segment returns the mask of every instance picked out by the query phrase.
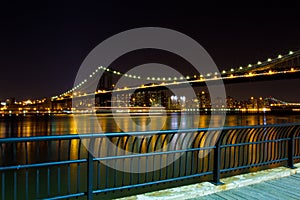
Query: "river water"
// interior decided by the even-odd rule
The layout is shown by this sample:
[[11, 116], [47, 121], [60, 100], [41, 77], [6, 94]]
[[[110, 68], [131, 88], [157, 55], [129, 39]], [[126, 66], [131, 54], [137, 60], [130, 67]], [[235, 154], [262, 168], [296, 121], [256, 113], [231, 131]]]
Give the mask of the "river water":
[[[253, 125], [276, 124], [300, 122], [300, 115], [249, 114], [239, 115], [227, 115], [223, 123], [221, 115], [193, 115], [169, 114], [164, 116], [160, 115], [134, 115], [130, 116], [105, 114], [90, 115], [86, 114], [84, 115], [51, 115], [37, 116], [33, 115], [19, 116], [10, 116], [0, 117], [0, 138], [32, 136], [57, 135], [84, 133], [107, 132], [124, 132], [154, 130], [181, 129], [195, 128], [218, 127], [221, 123], [225, 126], [238, 126]], [[4, 171], [1, 176], [0, 188], [4, 188], [0, 192], [0, 199], [25, 199], [27, 193], [29, 199], [44, 198], [54, 196], [86, 191], [86, 176], [87, 168], [86, 163], [76, 164], [64, 164], [58, 166]], [[206, 169], [210, 169], [212, 165], [208, 162], [213, 158], [208, 158], [206, 162], [200, 165], [197, 160], [200, 152], [188, 152], [173, 163], [167, 167], [148, 173], [124, 173], [119, 170], [115, 170], [103, 163], [94, 163], [94, 188], [102, 189], [151, 181], [160, 180], [166, 178], [174, 178], [186, 175], [198, 173]], [[6, 144], [2, 144], [0, 158], [0, 166], [15, 165], [20, 165], [28, 163], [48, 162], [73, 159], [86, 158], [86, 153], [80, 147], [78, 140], [69, 142], [65, 141], [60, 142], [54, 141], [37, 142], [33, 143], [20, 143], [16, 146]], [[95, 199], [110, 199], [113, 197], [123, 196], [157, 189], [153, 185], [150, 189], [146, 187], [133, 192], [125, 191], [100, 195]], [[154, 163], [154, 159], [140, 158], [137, 165], [141, 168], [147, 168], [147, 164]], [[115, 167], [118, 165], [123, 166], [127, 165], [132, 166], [132, 160], [124, 159], [122, 163], [114, 162]], [[167, 160], [160, 156], [156, 162], [159, 166]], [[155, 139], [153, 135], [153, 145], [162, 141], [163, 137]], [[112, 151], [105, 147], [100, 149], [109, 155]], [[128, 142], [128, 149], [135, 145]], [[162, 186], [165, 187], [172, 187], [172, 183]], [[153, 146], [152, 143], [148, 143], [147, 149]], [[123, 140], [118, 140], [117, 144], [122, 144]], [[178, 183], [174, 183], [173, 187], [178, 185]], [[13, 192], [15, 187], [17, 192]]]
[[[157, 115], [150, 116], [145, 115], [125, 116], [115, 116], [107, 114], [100, 114], [96, 115], [98, 123], [88, 123], [96, 116], [92, 115], [83, 115], [74, 117], [73, 115], [53, 115], [37, 116], [33, 115], [19, 116], [12, 116], [0, 117], [0, 137], [18, 137], [44, 135], [59, 135], [68, 134], [85, 133], [100, 129], [95, 128], [99, 126], [101, 127], [101, 132], [127, 132], [134, 131], [157, 130], [196, 128], [197, 127], [203, 128], [211, 126], [219, 126], [222, 116], [218, 115], [202, 115], [198, 116], [194, 115], [189, 115], [171, 114], [164, 117]], [[245, 114], [241, 115], [227, 115], [225, 119], [224, 126], [235, 126], [256, 125], [275, 124], [300, 122], [300, 115], [249, 114]], [[78, 126], [78, 122], [85, 125], [81, 130]]]

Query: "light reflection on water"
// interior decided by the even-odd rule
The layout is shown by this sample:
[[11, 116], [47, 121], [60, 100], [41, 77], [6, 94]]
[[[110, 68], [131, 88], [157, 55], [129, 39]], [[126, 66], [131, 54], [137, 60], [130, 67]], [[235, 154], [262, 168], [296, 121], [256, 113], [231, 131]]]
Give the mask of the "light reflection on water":
[[[56, 135], [99, 132], [99, 124], [101, 128], [101, 132], [126, 132], [135, 131], [158, 130], [194, 128], [199, 127], [204, 128], [210, 125], [215, 127], [219, 125], [222, 116], [215, 115], [211, 117], [210, 115], [202, 115], [195, 117], [195, 115], [184, 115], [176, 114], [168, 115], [162, 126], [162, 116], [156, 115], [150, 117], [146, 115], [131, 116], [130, 118], [121, 116], [116, 117], [108, 114], [100, 114], [96, 116], [90, 115], [86, 115], [76, 116], [76, 120], [72, 115], [38, 116], [26, 116], [18, 117], [14, 116], [8, 117], [0, 117], [0, 137], [17, 137], [43, 135]], [[255, 114], [251, 115], [227, 115], [224, 126], [234, 126], [255, 125], [272, 124], [283, 123], [300, 122], [300, 115], [262, 115]], [[78, 131], [78, 120], [81, 128]]]
[[[154, 130], [161, 130], [161, 116], [151, 116], [151, 121], [149, 116], [131, 116], [131, 118], [120, 116], [117, 119], [122, 128], [116, 125], [114, 116], [101, 114], [96, 116], [90, 115], [77, 115], [77, 120], [71, 115], [11, 117], [4, 117], [0, 118], [0, 137], [14, 137], [44, 135], [57, 135], [83, 133], [92, 133], [98, 129], [100, 123], [102, 131], [107, 132]], [[120, 139], [116, 138], [97, 140], [95, 146], [98, 147], [99, 157], [106, 157], [110, 155], [123, 155], [115, 148], [111, 148], [108, 142], [117, 143], [121, 146], [124, 146], [124, 150], [132, 152], [152, 152], [165, 147], [167, 144], [175, 148], [179, 146], [185, 146], [185, 143], [189, 143], [190, 134], [179, 133], [174, 135], [174, 138], [165, 143], [166, 135], [153, 135], [152, 138], [140, 138], [134, 143], [134, 137], [124, 137]], [[60, 143], [56, 141], [53, 142], [27, 143], [29, 163], [41, 162], [57, 160], [65, 160], [83, 158], [87, 157], [87, 153], [82, 147], [79, 140], [73, 140], [69, 143], [67, 140]], [[226, 115], [225, 126], [250, 125], [300, 122], [300, 115]], [[200, 118], [193, 115], [182, 115], [173, 114], [167, 116], [162, 129], [175, 129], [182, 128], [207, 127], [210, 125], [217, 126], [222, 116], [201, 115]], [[162, 172], [166, 176], [180, 176], [187, 171], [182, 169], [180, 163], [198, 159], [199, 158], [203, 159], [202, 169], [207, 171], [211, 168], [210, 161], [207, 155], [209, 151], [200, 151], [195, 154], [190, 153], [183, 156], [170, 165], [170, 167], [156, 173], [147, 173], [148, 181]], [[128, 168], [134, 169], [141, 165], [137, 170], [142, 169], [150, 170], [154, 167], [154, 163], [164, 166], [168, 164], [168, 156], [146, 157], [141, 157], [137, 165], [132, 165], [132, 159], [117, 160], [112, 160], [110, 166], [121, 166], [124, 170]], [[78, 172], [84, 184], [86, 177], [86, 165], [84, 163], [79, 165], [75, 164], [68, 166], [62, 165], [60, 168], [62, 177], [61, 190], [66, 191], [67, 180], [66, 175], [69, 173], [72, 184], [71, 191], [77, 191], [77, 183]], [[128, 174], [121, 175], [110, 169], [101, 162], [97, 173], [102, 177], [99, 183], [101, 188], [111, 187], [117, 184], [121, 184], [124, 180], [128, 180]], [[5, 146], [5, 159], [1, 158], [0, 165], [19, 164], [25, 164], [25, 158], [24, 156], [25, 148], [24, 144], [20, 145], [14, 160], [12, 154], [12, 146]], [[209, 146], [217, 138], [208, 138], [204, 133], [200, 133], [199, 137], [196, 138], [195, 143], [200, 147]], [[44, 186], [47, 185], [47, 171], [40, 170], [39, 174], [41, 187], [40, 192], [41, 196], [46, 197], [47, 192]], [[35, 198], [35, 183], [37, 171], [30, 171], [29, 182], [33, 183], [29, 188], [30, 199]], [[51, 188], [57, 187], [56, 178], [58, 169], [54, 167], [50, 169], [51, 171]], [[13, 178], [12, 174], [7, 173], [6, 178], [6, 191], [12, 191], [12, 182]], [[186, 170], [194, 173], [193, 169], [198, 169], [197, 162], [191, 162], [186, 165]], [[23, 197], [25, 192], [25, 186], [20, 184], [18, 187], [18, 193], [19, 197]], [[18, 182], [25, 183], [24, 171], [20, 170], [18, 173]], [[134, 174], [133, 179], [141, 178], [144, 175]], [[80, 187], [80, 191], [86, 191], [83, 183]], [[79, 133], [78, 129], [78, 125], [83, 126]], [[41, 149], [38, 156], [35, 149]], [[125, 145], [126, 141], [129, 145]], [[234, 162], [233, 158], [230, 162]], [[153, 141], [148, 143], [149, 140]]]

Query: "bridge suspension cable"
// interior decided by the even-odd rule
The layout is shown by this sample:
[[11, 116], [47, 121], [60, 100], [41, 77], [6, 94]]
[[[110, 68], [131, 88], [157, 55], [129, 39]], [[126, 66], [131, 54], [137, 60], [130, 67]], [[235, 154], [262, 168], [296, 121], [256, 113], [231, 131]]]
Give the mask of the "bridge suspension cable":
[[[197, 75], [197, 74], [178, 77], [145, 77], [141, 75], [125, 73], [114, 69], [110, 69], [106, 67], [100, 66], [96, 68], [93, 72], [91, 72], [89, 76], [81, 82], [69, 90], [59, 95], [53, 97], [51, 98], [56, 98], [68, 95], [74, 92], [80, 88], [84, 85], [98, 73], [101, 71], [106, 73], [110, 73], [114, 75], [120, 76], [124, 76], [128, 78], [135, 79], [139, 79], [151, 81], [167, 82], [182, 81], [192, 81], [197, 79], [204, 80], [215, 78], [234, 78], [233, 73], [245, 73], [249, 72], [248, 77], [254, 75], [250, 72], [255, 69], [256, 70], [267, 65], [273, 64], [279, 62], [283, 60], [290, 59], [294, 57], [300, 56], [300, 50], [294, 52], [289, 50], [289, 53], [284, 55], [279, 54], [276, 58], [269, 58], [264, 61], [259, 61], [255, 64], [249, 64], [246, 66], [241, 66], [227, 70], [222, 70], [221, 75], [217, 72], [211, 72], [204, 75], [202, 74]], [[291, 71], [297, 71], [293, 68], [291, 68]], [[273, 73], [270, 69], [269, 74]]]

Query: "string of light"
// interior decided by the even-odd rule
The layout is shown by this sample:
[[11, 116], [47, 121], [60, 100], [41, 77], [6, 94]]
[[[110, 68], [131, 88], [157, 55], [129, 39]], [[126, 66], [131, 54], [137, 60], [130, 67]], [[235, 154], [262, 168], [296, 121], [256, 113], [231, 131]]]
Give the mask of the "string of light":
[[[88, 77], [78, 84], [71, 89], [57, 96], [51, 98], [55, 98], [64, 96], [70, 94], [74, 92], [88, 82], [88, 80], [94, 77], [98, 73], [101, 71], [104, 72], [109, 73], [120, 76], [124, 76], [128, 78], [137, 79], [149, 80], [153, 81], [166, 82], [181, 80], [182, 81], [194, 79], [197, 79], [198, 77], [203, 80], [205, 77], [209, 78], [213, 77], [217, 78], [217, 77], [229, 75], [229, 77], [233, 75], [233, 73], [238, 72], [245, 72], [250, 69], [255, 69], [255, 68], [264, 66], [270, 64], [270, 63], [279, 61], [281, 59], [285, 59], [297, 53], [298, 55], [300, 52], [300, 50], [299, 50], [295, 52], [291, 51], [290, 50], [288, 54], [284, 55], [279, 54], [276, 58], [269, 58], [265, 61], [259, 61], [255, 64], [249, 64], [246, 66], [240, 66], [236, 68], [232, 68], [229, 70], [222, 70], [221, 75], [217, 72], [212, 72], [205, 75], [199, 74], [201, 75], [195, 75], [183, 77], [184, 76], [178, 77], [144, 77], [140, 75], [131, 74], [125, 73], [112, 69], [107, 68], [102, 66], [100, 66], [93, 71]], [[249, 75], [253, 75], [250, 72]]]

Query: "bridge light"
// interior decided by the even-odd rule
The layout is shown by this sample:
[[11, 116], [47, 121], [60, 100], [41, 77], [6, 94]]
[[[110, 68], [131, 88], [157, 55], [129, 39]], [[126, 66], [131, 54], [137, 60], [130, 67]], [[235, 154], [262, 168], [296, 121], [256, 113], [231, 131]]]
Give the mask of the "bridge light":
[[241, 66], [238, 68], [241, 70], [244, 68]]
[[112, 72], [115, 74], [118, 72], [114, 71]]
[[294, 52], [293, 51], [289, 51], [289, 55], [292, 55]]
[[92, 78], [92, 75], [89, 75], [90, 78]]
[[124, 74], [125, 77], [129, 76], [127, 75], [129, 74]]
[[95, 72], [98, 72], [98, 69], [96, 69]]
[[135, 74], [133, 77], [134, 78], [136, 78]]
[[260, 65], [263, 63], [260, 61], [259, 60], [257, 64]]
[[279, 54], [278, 57], [280, 60], [282, 57], [282, 55]]
[[158, 80], [160, 80], [159, 76], [157, 79]]
[[268, 58], [267, 61], [270, 62], [273, 60], [270, 58]]
[[207, 74], [208, 78], [211, 74], [209, 73]]
[[166, 80], [165, 76], [164, 78], [163, 76], [162, 80]]
[[108, 69], [107, 67], [106, 71], [110, 71], [109, 67]]
[[250, 64], [247, 66], [250, 68], [253, 66]]
[[131, 78], [132, 76], [130, 73], [129, 77]]
[[139, 76], [136, 78], [141, 79], [141, 77]]
[[170, 77], [168, 79], [170, 82], [172, 78]]
[[186, 76], [186, 79], [190, 79], [190, 77], [188, 76]]
[[118, 72], [116, 73], [119, 75], [122, 73]]
[[150, 77], [147, 77], [147, 80], [150, 80]]
[[234, 70], [232, 67], [230, 71], [233, 72]]
[[216, 75], [218, 75], [218, 72], [213, 73]]
[[291, 72], [294, 72], [294, 68], [291, 68]]
[[180, 77], [180, 80], [183, 80], [184, 78], [185, 77]]
[[174, 77], [173, 80], [177, 80], [177, 77]]
[[155, 77], [152, 77], [152, 80], [155, 80]]
[[269, 72], [269, 74], [273, 74], [272, 70], [269, 70], [268, 74]]
[[92, 75], [95, 75], [95, 72], [93, 72]]
[[227, 72], [224, 70], [221, 72], [224, 74]]
[[194, 78], [197, 78], [197, 75], [194, 75]]

